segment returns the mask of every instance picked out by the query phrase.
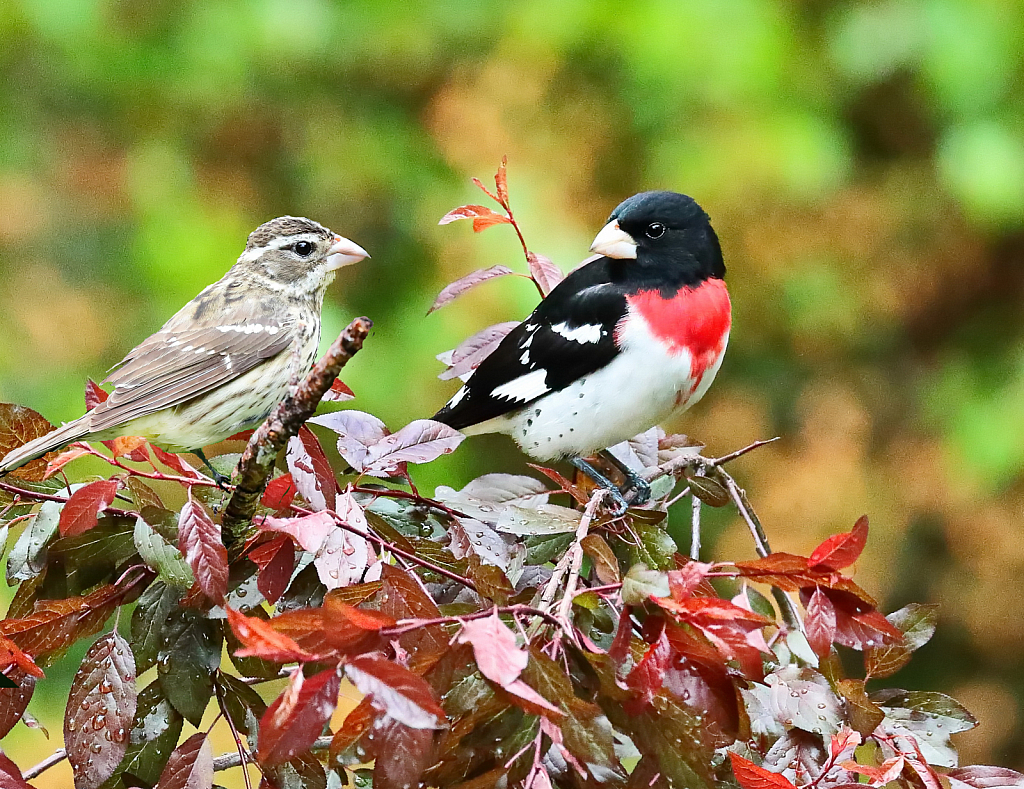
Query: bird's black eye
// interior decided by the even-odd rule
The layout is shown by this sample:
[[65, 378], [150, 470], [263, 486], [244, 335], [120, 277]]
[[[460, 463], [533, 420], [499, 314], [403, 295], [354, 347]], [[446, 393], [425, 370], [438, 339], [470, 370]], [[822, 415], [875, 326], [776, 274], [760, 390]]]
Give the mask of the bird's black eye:
[[666, 232], [666, 228], [662, 223], [655, 222], [648, 225], [645, 232], [646, 236], [651, 239], [656, 239], [661, 237]]
[[311, 242], [304, 240], [295, 243], [293, 250], [299, 255], [303, 257], [307, 257], [314, 251], [314, 246]]

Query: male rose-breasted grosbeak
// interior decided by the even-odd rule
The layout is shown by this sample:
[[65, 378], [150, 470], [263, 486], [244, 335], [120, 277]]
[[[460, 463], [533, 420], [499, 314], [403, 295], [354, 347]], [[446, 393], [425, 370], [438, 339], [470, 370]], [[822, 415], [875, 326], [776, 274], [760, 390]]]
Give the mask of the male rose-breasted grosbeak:
[[565, 277], [522, 324], [513, 329], [433, 418], [466, 433], [501, 432], [511, 435], [528, 454], [539, 460], [567, 458], [601, 484], [610, 488], [622, 510], [627, 503], [642, 503], [649, 495], [649, 488], [610, 454], [604, 456], [629, 477], [631, 489], [625, 498], [607, 479], [582, 458], [642, 432], [702, 398], [721, 366], [730, 331], [731, 306], [724, 280], [725, 268], [719, 242], [707, 215], [692, 198], [673, 192], [656, 191], [637, 194], [618, 205], [590, 249], [599, 255]]
[[361, 247], [309, 219], [286, 216], [268, 221], [250, 234], [244, 252], [221, 280], [207, 287], [147, 339], [130, 351], [105, 381], [115, 386], [108, 398], [81, 417], [8, 453], [0, 462], [0, 476], [51, 451], [81, 439], [108, 439], [120, 436], [142, 436], [173, 451], [201, 451], [203, 447], [260, 423], [313, 363], [319, 342], [321, 310], [325, 292], [339, 268], [369, 257]]

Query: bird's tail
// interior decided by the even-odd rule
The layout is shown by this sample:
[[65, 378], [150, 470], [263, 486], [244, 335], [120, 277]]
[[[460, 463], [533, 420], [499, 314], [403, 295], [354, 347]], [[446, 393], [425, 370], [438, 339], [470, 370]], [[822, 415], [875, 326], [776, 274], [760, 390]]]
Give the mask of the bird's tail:
[[88, 414], [64, 425], [11, 451], [0, 460], [0, 477], [47, 453], [65, 446], [84, 437], [89, 434]]

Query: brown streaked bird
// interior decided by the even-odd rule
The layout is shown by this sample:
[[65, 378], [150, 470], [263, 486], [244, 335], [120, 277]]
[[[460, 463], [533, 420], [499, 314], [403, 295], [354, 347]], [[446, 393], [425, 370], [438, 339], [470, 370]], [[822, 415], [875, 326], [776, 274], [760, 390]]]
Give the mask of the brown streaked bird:
[[108, 398], [83, 416], [8, 453], [0, 462], [1, 476], [49, 452], [82, 439], [104, 440], [121, 436], [142, 436], [171, 451], [194, 451], [205, 461], [201, 448], [260, 423], [313, 363], [319, 344], [323, 298], [338, 269], [369, 257], [362, 247], [307, 218], [284, 216], [265, 223], [250, 234], [244, 251], [225, 276], [199, 293], [156, 332], [129, 352], [104, 382], [115, 386]]

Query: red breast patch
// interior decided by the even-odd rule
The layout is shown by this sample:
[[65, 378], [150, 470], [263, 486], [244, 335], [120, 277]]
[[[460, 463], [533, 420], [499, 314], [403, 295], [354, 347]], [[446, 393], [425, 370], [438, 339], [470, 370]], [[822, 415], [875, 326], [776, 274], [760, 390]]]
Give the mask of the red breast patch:
[[726, 335], [731, 325], [731, 304], [725, 282], [721, 279], [711, 278], [694, 288], [683, 288], [669, 300], [656, 291], [642, 291], [626, 299], [632, 310], [643, 316], [654, 335], [672, 350], [687, 350], [691, 356], [691, 377], [697, 385], [708, 367], [712, 365], [721, 353]]

